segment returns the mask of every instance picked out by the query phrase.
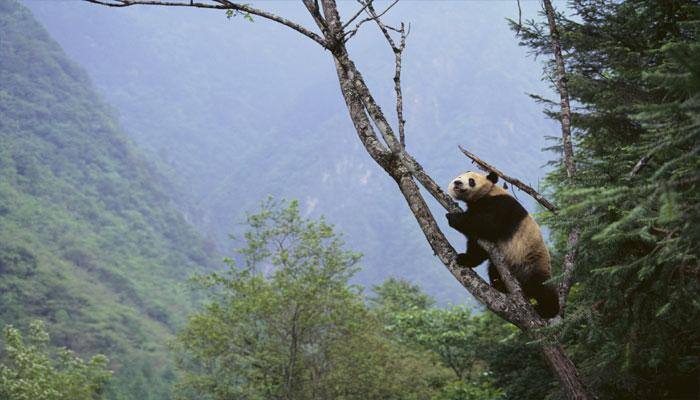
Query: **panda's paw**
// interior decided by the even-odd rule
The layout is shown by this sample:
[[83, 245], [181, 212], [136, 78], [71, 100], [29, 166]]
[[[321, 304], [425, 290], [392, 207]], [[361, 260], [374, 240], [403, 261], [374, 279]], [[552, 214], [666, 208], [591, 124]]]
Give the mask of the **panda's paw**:
[[457, 255], [456, 260], [457, 264], [464, 267], [468, 267], [468, 257], [466, 253], [462, 253]]
[[446, 214], [446, 217], [450, 226], [453, 227], [458, 223], [459, 219], [462, 214], [461, 212], [451, 212]]

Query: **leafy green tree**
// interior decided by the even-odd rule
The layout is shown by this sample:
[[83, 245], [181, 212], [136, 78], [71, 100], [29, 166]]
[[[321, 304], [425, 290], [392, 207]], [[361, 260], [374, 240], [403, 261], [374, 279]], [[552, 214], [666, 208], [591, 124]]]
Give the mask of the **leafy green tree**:
[[444, 308], [431, 307], [433, 300], [420, 291], [420, 287], [401, 280], [391, 279], [373, 289], [376, 295], [369, 299], [373, 307], [385, 322], [385, 329], [393, 339], [407, 347], [425, 350], [435, 354], [443, 365], [451, 370], [453, 374], [451, 382], [443, 387], [435, 399], [455, 400], [482, 399], [543, 399], [557, 384], [544, 364], [537, 347], [528, 343], [527, 337], [512, 325], [489, 313], [474, 314], [470, 309], [463, 306]]
[[444, 389], [439, 399], [498, 399], [502, 392], [494, 388], [489, 367], [484, 361], [482, 352], [489, 351], [495, 337], [503, 337], [512, 332], [502, 323], [487, 318], [482, 315], [472, 316], [471, 311], [462, 305], [450, 308], [415, 309], [395, 314], [393, 323], [387, 326], [387, 330], [397, 336], [401, 342], [410, 347], [418, 347], [435, 353], [444, 365], [448, 367], [454, 374], [456, 381]]
[[421, 290], [420, 286], [411, 283], [403, 279], [389, 278], [380, 285], [376, 285], [372, 289], [375, 295], [369, 298], [369, 303], [374, 309], [391, 315], [412, 310], [426, 310], [435, 305], [435, 300]]
[[[568, 316], [561, 333], [591, 386], [604, 398], [688, 399], [700, 396], [697, 377], [700, 366], [700, 305], [696, 299], [700, 288], [700, 212], [699, 197], [700, 101], [698, 79], [700, 52], [700, 5], [693, 1], [651, 1], [633, 0], [614, 2], [579, 0], [570, 3], [573, 17], [557, 16], [562, 36], [570, 94], [578, 105], [573, 120], [576, 138], [578, 172], [574, 180], [567, 180], [563, 166], [556, 162], [547, 184], [563, 212], [547, 218], [558, 258], [567, 251], [565, 234], [578, 224], [582, 229], [578, 250], [576, 280]], [[523, 43], [540, 53], [550, 52], [542, 24], [532, 22], [522, 32]]]
[[8, 400], [91, 400], [102, 399], [103, 388], [112, 374], [107, 368], [107, 358], [101, 355], [94, 356], [87, 363], [70, 350], [63, 348], [53, 351], [49, 346], [49, 336], [42, 322], [38, 320], [30, 323], [28, 336], [25, 340], [19, 330], [11, 326], [4, 327], [4, 359], [0, 367], [0, 398]]
[[544, 360], [539, 351], [539, 344], [535, 342], [509, 324], [490, 314], [483, 314], [473, 317], [477, 337], [475, 353], [487, 368], [489, 382], [502, 391], [503, 399], [514, 400], [542, 400], [559, 387], [555, 378], [547, 367]]
[[269, 200], [262, 204], [261, 211], [246, 218], [249, 229], [244, 235], [246, 246], [237, 251], [242, 257], [241, 268], [232, 260], [226, 260], [230, 267], [226, 272], [200, 276], [197, 281], [213, 291], [211, 301], [204, 310], [192, 316], [187, 326], [178, 336], [176, 348], [179, 352], [179, 364], [184, 371], [179, 392], [183, 398], [308, 399], [323, 398], [346, 399], [429, 399], [445, 383], [448, 373], [429, 353], [416, 351], [392, 341], [384, 335], [382, 325], [365, 304], [357, 289], [348, 284], [361, 255], [344, 249], [342, 241], [324, 220], [314, 221], [301, 218], [297, 201], [286, 203]]

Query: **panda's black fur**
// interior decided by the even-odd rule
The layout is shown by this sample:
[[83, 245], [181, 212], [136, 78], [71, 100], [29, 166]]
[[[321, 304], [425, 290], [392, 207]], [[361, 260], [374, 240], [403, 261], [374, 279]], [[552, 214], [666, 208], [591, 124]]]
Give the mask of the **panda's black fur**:
[[[492, 173], [487, 176], [474, 172], [467, 172], [457, 177], [450, 183], [449, 191], [453, 198], [466, 202], [468, 207], [467, 212], [447, 213], [449, 225], [467, 237], [467, 252], [458, 255], [457, 262], [467, 268], [475, 268], [490, 256], [476, 241], [482, 239], [495, 244], [504, 254], [509, 268], [521, 285], [526, 296], [536, 300], [535, 309], [542, 318], [552, 318], [558, 314], [559, 306], [557, 293], [553, 286], [543, 283], [551, 278], [549, 253], [542, 237], [539, 226], [519, 202], [503, 189], [497, 186], [498, 176]], [[503, 293], [507, 291], [495, 266], [490, 261], [488, 271], [492, 286]]]

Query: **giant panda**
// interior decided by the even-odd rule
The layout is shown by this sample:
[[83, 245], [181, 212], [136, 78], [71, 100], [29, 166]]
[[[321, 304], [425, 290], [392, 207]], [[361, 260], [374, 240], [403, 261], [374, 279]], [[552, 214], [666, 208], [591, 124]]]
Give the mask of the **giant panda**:
[[[489, 254], [476, 241], [481, 239], [495, 244], [504, 255], [508, 267], [520, 284], [526, 297], [537, 301], [534, 308], [542, 318], [551, 318], [557, 315], [559, 311], [557, 291], [552, 285], [543, 283], [551, 278], [549, 253], [542, 236], [539, 226], [519, 202], [512, 197], [506, 190], [497, 185], [498, 175], [491, 173], [487, 175], [475, 172], [467, 172], [458, 176], [450, 182], [448, 189], [450, 195], [456, 200], [465, 202], [468, 207], [467, 212], [448, 213], [447, 218], [450, 226], [465, 235], [468, 241], [466, 253], [458, 254], [457, 263], [468, 268], [476, 267], [488, 258]], [[488, 273], [492, 286], [505, 294], [506, 288], [494, 264], [490, 261], [488, 268]]]

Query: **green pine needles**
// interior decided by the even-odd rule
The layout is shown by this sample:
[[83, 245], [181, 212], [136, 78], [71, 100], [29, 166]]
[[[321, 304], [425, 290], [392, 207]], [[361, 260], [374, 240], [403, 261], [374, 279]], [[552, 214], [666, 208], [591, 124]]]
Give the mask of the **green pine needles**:
[[[574, 181], [567, 180], [563, 166], [557, 163], [547, 179], [549, 189], [562, 209], [559, 215], [546, 218], [559, 257], [566, 252], [566, 233], [577, 224], [583, 229], [577, 260], [576, 280], [565, 339], [590, 383], [603, 398], [697, 398], [700, 360], [700, 277], [700, 184], [700, 85], [700, 6], [690, 1], [628, 1], [622, 2], [576, 1], [572, 3], [572, 19], [559, 14], [570, 92], [575, 103], [573, 121], [578, 171]], [[549, 52], [540, 28], [532, 21], [522, 35], [522, 42], [539, 53]], [[552, 117], [559, 118], [554, 110], [547, 110]]]

